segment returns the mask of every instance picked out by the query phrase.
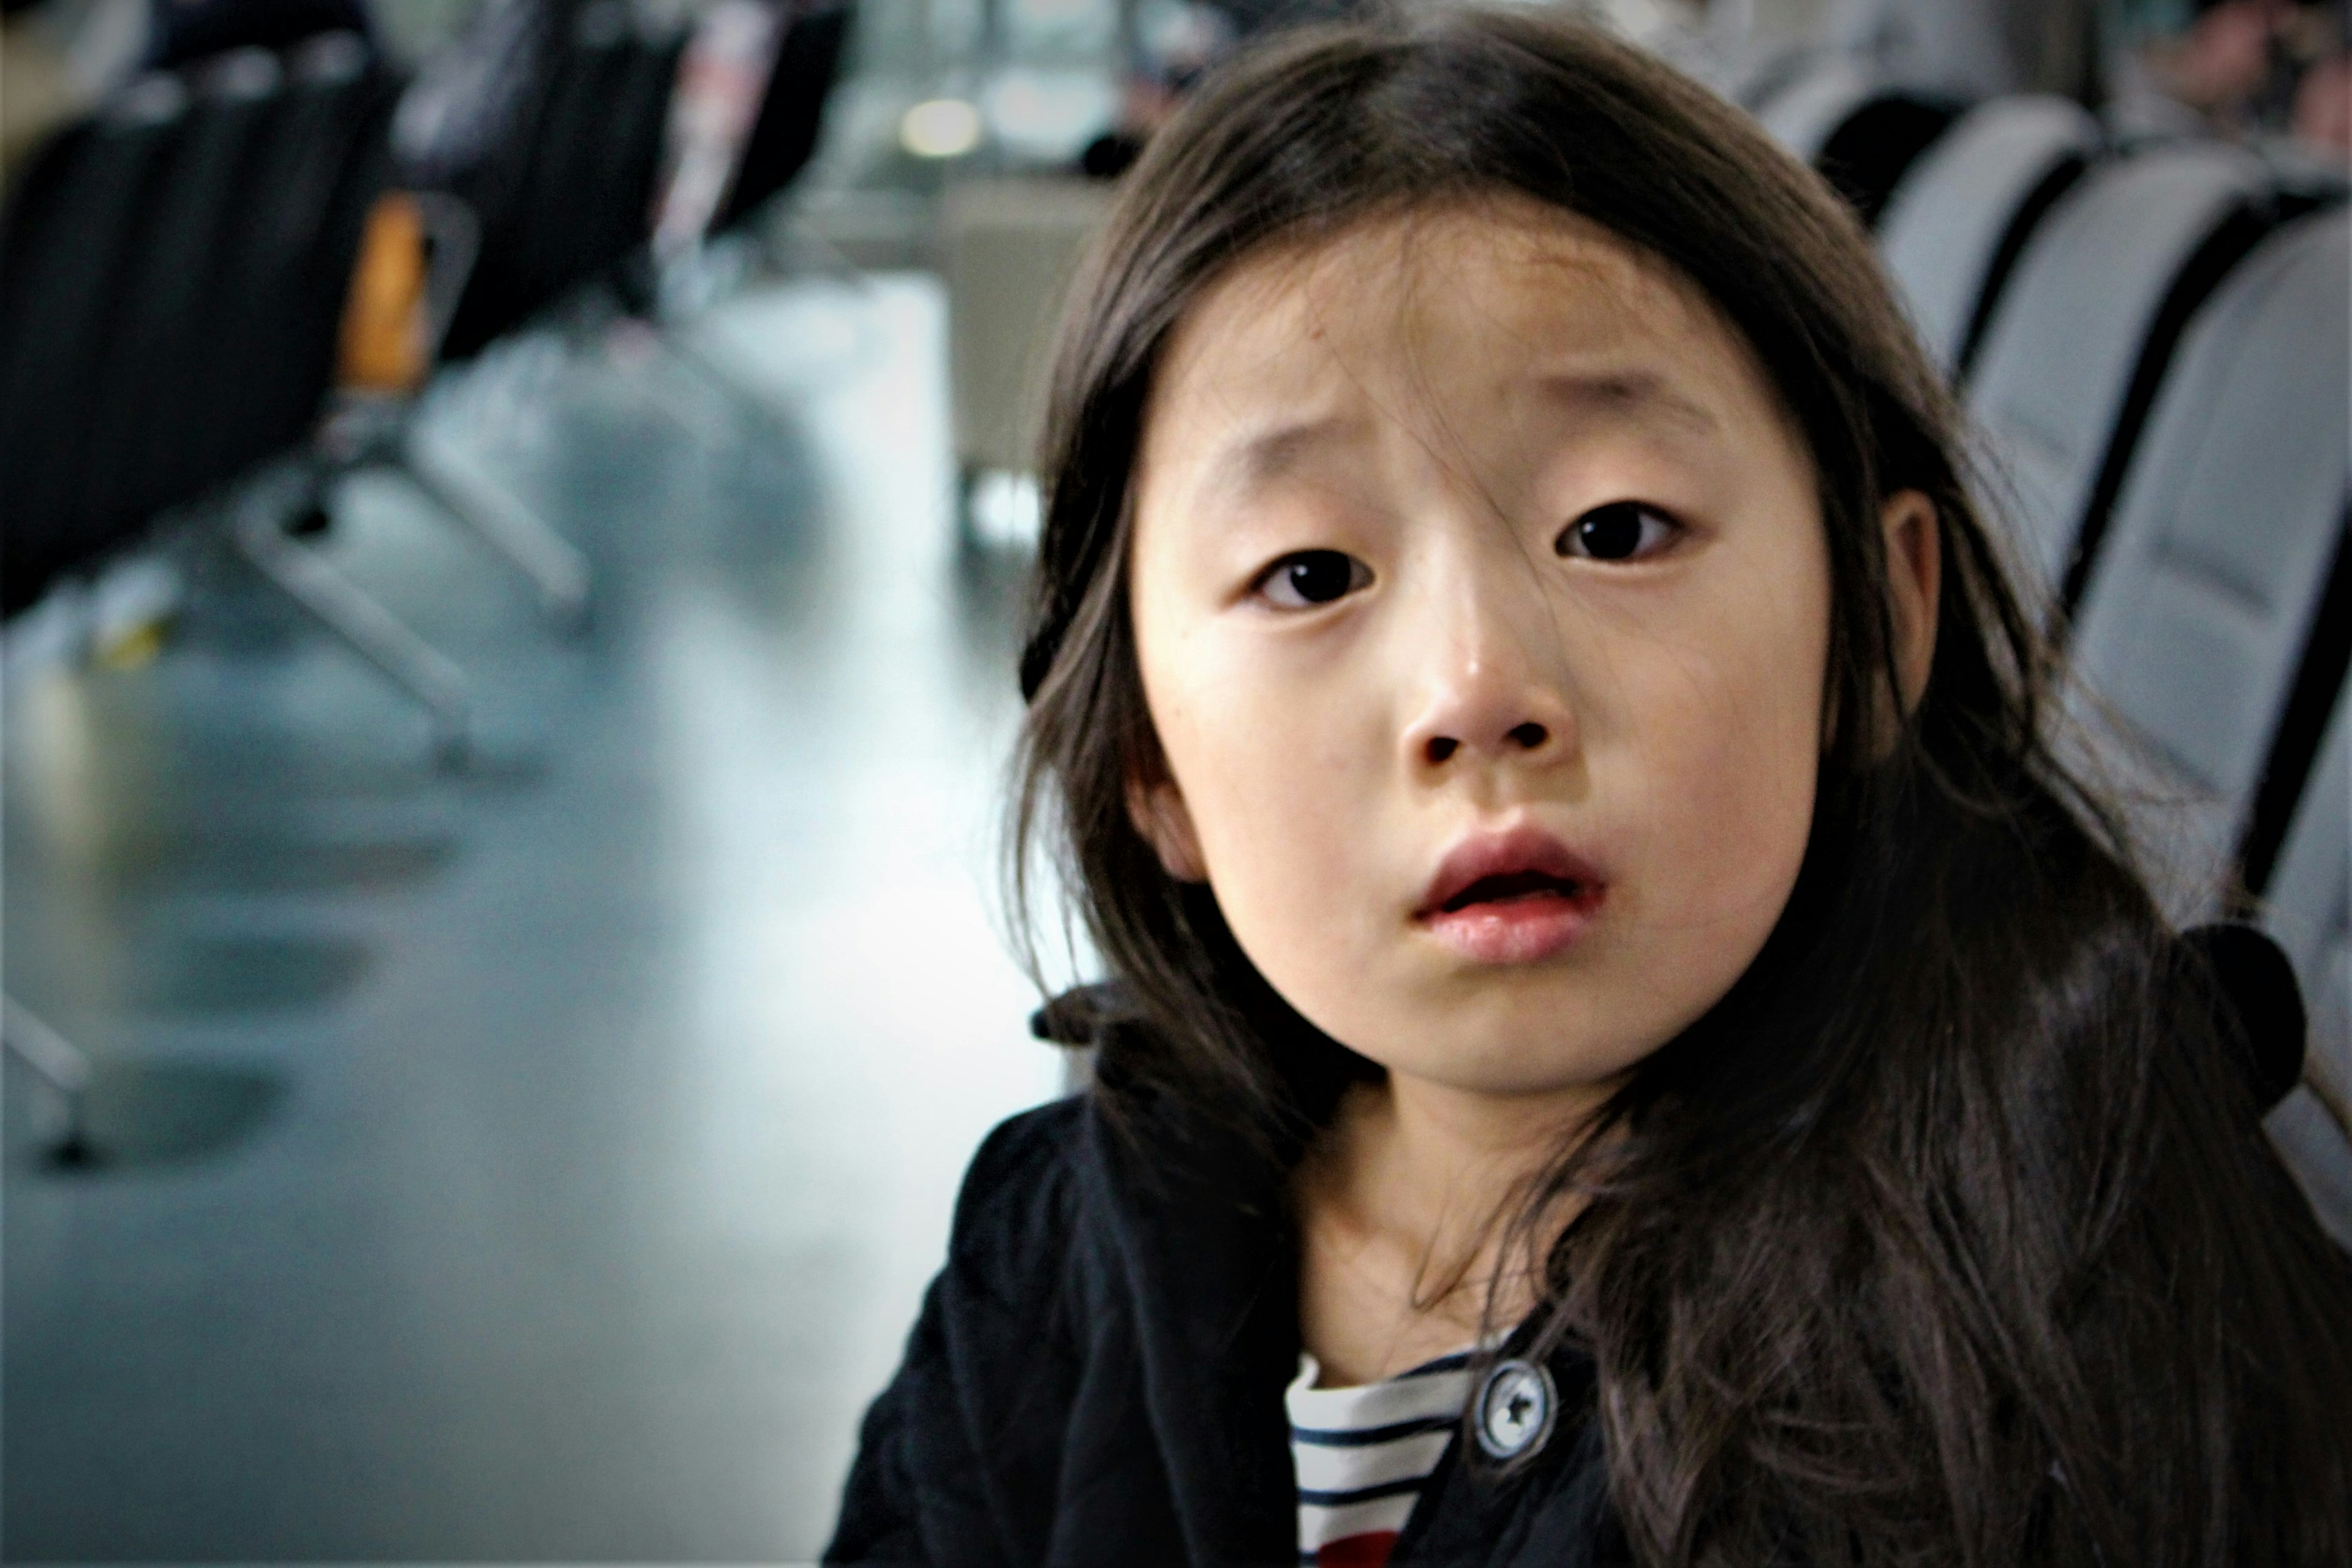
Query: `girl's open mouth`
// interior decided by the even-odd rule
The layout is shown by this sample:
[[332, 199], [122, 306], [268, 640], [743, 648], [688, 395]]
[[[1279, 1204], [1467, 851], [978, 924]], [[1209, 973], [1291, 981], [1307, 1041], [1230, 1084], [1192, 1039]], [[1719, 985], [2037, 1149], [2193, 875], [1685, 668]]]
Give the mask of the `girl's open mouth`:
[[1593, 867], [1540, 829], [1524, 826], [1500, 834], [1482, 835], [1465, 840], [1447, 855], [1415, 916], [1416, 922], [1463, 957], [1482, 963], [1525, 963], [1551, 956], [1573, 943], [1591, 923], [1605, 897], [1606, 885]]

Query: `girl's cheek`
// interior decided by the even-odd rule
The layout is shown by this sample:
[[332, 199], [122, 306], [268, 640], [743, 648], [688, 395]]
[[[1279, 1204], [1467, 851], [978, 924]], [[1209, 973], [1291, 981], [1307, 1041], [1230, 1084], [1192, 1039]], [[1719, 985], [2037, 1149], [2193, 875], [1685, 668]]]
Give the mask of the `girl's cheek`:
[[1818, 781], [1820, 675], [1827, 637], [1800, 619], [1749, 628], [1750, 635], [1703, 651], [1685, 642], [1670, 656], [1622, 664], [1646, 668], [1648, 679], [1628, 680], [1622, 705], [1636, 715], [1628, 761], [1637, 776], [1622, 781], [1622, 796], [1633, 808], [1636, 857], [1646, 868], [1641, 900], [1648, 919], [1676, 925], [1746, 928], [1776, 919], [1803, 860]]
[[1319, 683], [1245, 687], [1237, 682], [1217, 707], [1207, 747], [1221, 757], [1217, 815], [1227, 831], [1251, 855], [1251, 863], [1301, 889], [1328, 887], [1329, 874], [1346, 868], [1351, 845], [1360, 850], [1366, 828], [1370, 772], [1377, 766], [1380, 740], [1344, 692], [1327, 689]]

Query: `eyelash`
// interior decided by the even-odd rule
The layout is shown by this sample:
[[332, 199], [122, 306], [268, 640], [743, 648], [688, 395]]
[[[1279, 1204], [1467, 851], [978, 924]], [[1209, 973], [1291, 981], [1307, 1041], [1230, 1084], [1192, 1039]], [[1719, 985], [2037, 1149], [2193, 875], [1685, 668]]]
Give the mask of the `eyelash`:
[[[1683, 531], [1682, 524], [1661, 510], [1638, 501], [1618, 500], [1592, 509], [1570, 522], [1554, 540], [1555, 553], [1562, 557], [1615, 563], [1643, 559], [1674, 542]], [[1624, 554], [1600, 554], [1592, 552], [1592, 541], [1580, 535], [1588, 527], [1619, 525], [1631, 521], [1637, 530], [1632, 546]]]
[[[1570, 523], [1554, 541], [1555, 552], [1562, 557], [1615, 563], [1641, 560], [1671, 544], [1682, 531], [1682, 525], [1659, 509], [1639, 502], [1622, 500], [1591, 509]], [[1252, 592], [1284, 610], [1311, 609], [1338, 601], [1370, 585], [1373, 576], [1365, 563], [1337, 550], [1298, 551], [1273, 562], [1254, 583]], [[1598, 554], [1581, 531], [1595, 527], [1621, 527], [1630, 521], [1636, 529], [1629, 548], [1622, 554]], [[1302, 592], [1297, 576], [1303, 568], [1326, 571], [1343, 563], [1348, 574], [1343, 586], [1327, 579], [1315, 586], [1337, 588], [1323, 598]], [[1621, 541], [1611, 539], [1603, 542], [1612, 546]]]
[[[1372, 579], [1370, 567], [1353, 557], [1335, 550], [1308, 550], [1287, 554], [1270, 564], [1253, 584], [1253, 592], [1286, 611], [1318, 608], [1369, 586]], [[1349, 574], [1344, 587], [1326, 598], [1311, 598], [1299, 592], [1292, 575], [1301, 568], [1323, 566], [1332, 563], [1344, 563]], [[1280, 596], [1286, 592], [1295, 597]]]

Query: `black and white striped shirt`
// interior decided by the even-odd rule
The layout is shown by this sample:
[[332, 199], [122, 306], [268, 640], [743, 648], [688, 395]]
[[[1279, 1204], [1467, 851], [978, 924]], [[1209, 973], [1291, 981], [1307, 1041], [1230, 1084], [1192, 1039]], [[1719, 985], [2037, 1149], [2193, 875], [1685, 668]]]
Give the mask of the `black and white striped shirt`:
[[1318, 1388], [1319, 1366], [1311, 1355], [1302, 1355], [1300, 1374], [1285, 1392], [1298, 1495], [1299, 1560], [1303, 1568], [1381, 1568], [1461, 1418], [1471, 1391], [1470, 1352], [1465, 1351], [1434, 1360], [1378, 1383], [1353, 1387]]

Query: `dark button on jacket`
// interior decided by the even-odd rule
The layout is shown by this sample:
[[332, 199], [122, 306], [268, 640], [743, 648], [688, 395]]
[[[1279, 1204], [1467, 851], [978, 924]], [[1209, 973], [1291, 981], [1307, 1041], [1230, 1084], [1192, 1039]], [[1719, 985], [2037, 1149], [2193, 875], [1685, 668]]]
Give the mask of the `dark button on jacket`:
[[[946, 1267], [929, 1289], [898, 1373], [869, 1410], [827, 1563], [994, 1568], [1020, 1565], [1298, 1564], [1296, 1488], [1283, 1394], [1299, 1360], [1295, 1242], [1284, 1211], [1282, 1173], [1238, 1137], [1173, 1112], [1114, 1128], [1089, 1095], [1014, 1117], [992, 1133], [973, 1161], [959, 1201]], [[1565, 1349], [1549, 1362], [1562, 1409], [1543, 1447], [1505, 1468], [1456, 1433], [1398, 1543], [1392, 1563], [1472, 1563], [1516, 1568], [1591, 1568], [1631, 1561], [1609, 1516], [1591, 1361]]]

